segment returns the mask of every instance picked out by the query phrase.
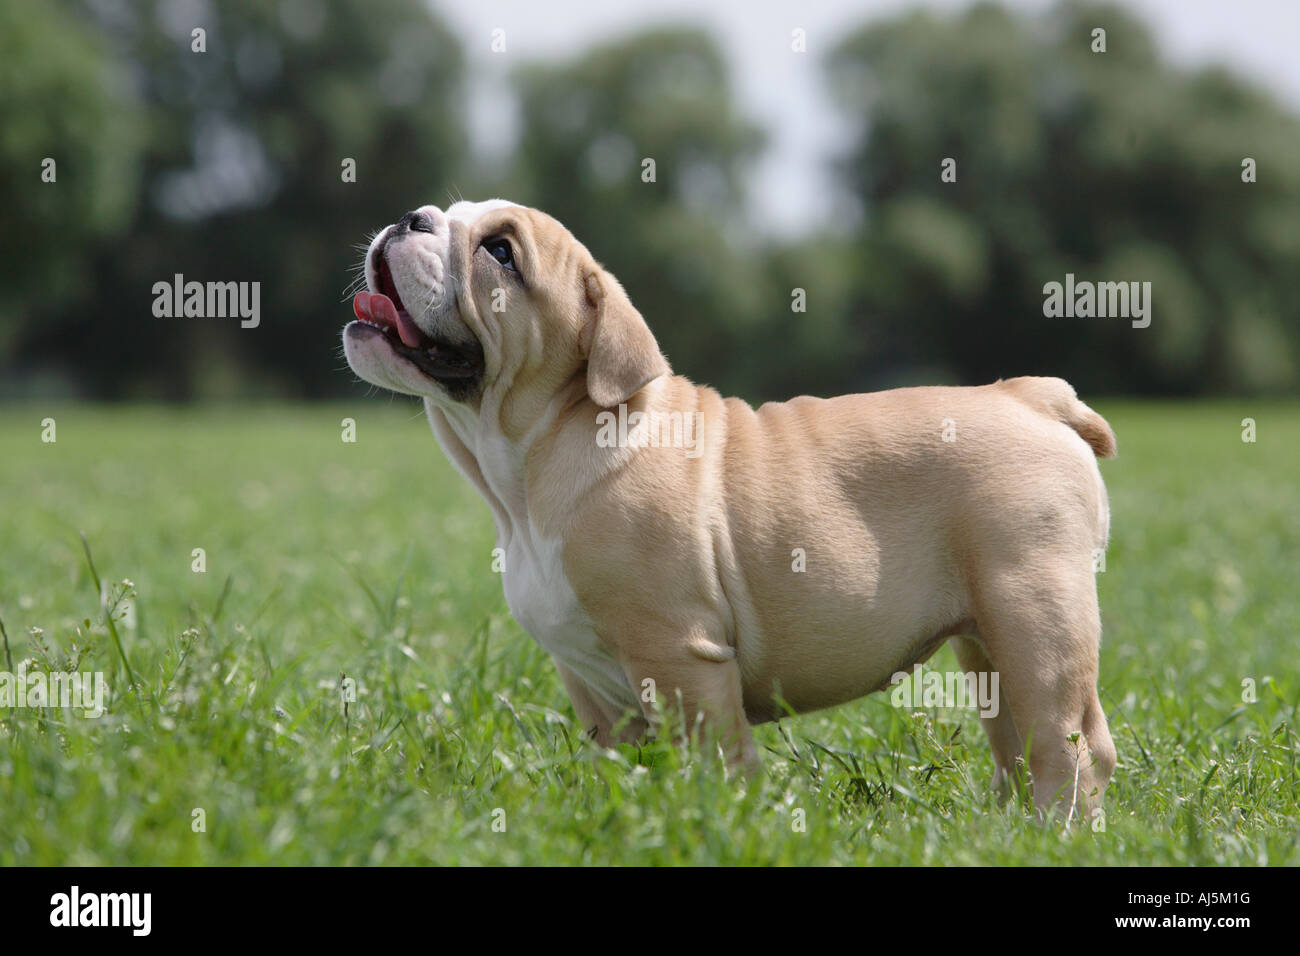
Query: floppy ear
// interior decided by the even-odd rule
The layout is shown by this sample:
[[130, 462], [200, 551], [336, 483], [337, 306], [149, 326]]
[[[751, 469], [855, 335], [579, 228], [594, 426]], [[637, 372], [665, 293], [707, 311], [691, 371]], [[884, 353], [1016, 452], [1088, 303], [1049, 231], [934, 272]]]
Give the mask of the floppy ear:
[[588, 361], [587, 376], [587, 393], [597, 405], [606, 408], [624, 403], [648, 382], [671, 371], [651, 331], [618, 282], [608, 274], [598, 269], [585, 275], [585, 289], [591, 317], [581, 336], [580, 343]]

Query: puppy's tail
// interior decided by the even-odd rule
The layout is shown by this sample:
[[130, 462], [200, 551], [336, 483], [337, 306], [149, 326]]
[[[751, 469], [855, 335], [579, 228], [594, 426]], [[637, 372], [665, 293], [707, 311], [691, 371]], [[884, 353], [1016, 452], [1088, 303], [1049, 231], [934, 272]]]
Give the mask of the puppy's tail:
[[1070, 426], [1085, 440], [1099, 458], [1113, 458], [1116, 454], [1116, 442], [1114, 434], [1105, 419], [1077, 398], [1073, 387], [1062, 379], [1050, 377], [1019, 377], [998, 382], [1000, 386], [1031, 407]]

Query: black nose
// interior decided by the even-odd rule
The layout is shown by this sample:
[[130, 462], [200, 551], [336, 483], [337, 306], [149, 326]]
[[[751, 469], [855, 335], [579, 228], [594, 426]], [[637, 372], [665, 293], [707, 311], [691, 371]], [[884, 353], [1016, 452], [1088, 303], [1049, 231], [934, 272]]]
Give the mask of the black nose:
[[414, 231], [434, 233], [434, 223], [430, 216], [422, 212], [412, 211], [405, 214], [396, 224], [395, 230], [398, 234], [408, 231]]

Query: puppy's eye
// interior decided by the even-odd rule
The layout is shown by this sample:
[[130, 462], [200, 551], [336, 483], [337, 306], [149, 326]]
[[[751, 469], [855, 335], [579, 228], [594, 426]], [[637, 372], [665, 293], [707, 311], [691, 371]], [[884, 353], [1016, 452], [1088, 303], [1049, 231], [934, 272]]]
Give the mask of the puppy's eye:
[[495, 260], [510, 271], [517, 271], [513, 255], [513, 250], [509, 242], [503, 238], [497, 237], [485, 240], [482, 245]]

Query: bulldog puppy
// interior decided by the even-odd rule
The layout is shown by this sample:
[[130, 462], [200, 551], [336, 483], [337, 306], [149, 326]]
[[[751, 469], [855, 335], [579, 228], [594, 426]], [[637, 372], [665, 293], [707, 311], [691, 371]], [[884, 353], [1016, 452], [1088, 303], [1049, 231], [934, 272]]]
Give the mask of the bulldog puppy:
[[496, 200], [415, 209], [374, 237], [364, 263], [368, 290], [357, 295], [342, 339], [350, 368], [371, 384], [423, 398], [431, 428], [448, 457], [485, 498], [495, 519], [507, 602], [516, 620], [554, 658], [580, 721], [602, 745], [640, 736], [656, 718], [655, 697], [681, 702], [688, 720], [704, 723], [736, 764], [757, 761], [749, 725], [845, 702], [882, 688], [950, 640], [964, 671], [999, 675], [997, 712], [982, 716], [1002, 784], [1026, 755], [1037, 807], [1087, 813], [1099, 804], [1117, 757], [1096, 690], [1100, 625], [1093, 565], [1109, 534], [1107, 497], [1095, 458], [1114, 455], [1114, 434], [1062, 379], [1017, 378], [979, 387], [910, 388], [824, 399], [801, 397], [756, 408], [674, 375], [647, 325], [619, 284], [563, 226], [540, 211]]

